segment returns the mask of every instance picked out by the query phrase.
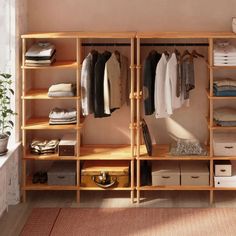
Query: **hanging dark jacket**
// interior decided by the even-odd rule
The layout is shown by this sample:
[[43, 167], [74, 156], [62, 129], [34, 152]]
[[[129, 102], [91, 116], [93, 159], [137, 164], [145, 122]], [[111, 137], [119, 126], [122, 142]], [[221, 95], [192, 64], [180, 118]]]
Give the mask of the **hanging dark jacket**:
[[155, 110], [154, 101], [154, 93], [155, 81], [156, 67], [161, 57], [161, 54], [158, 53], [154, 50], [150, 52], [144, 63], [143, 80], [143, 87], [144, 103], [144, 107], [145, 115], [151, 115], [153, 114]]
[[104, 75], [105, 65], [108, 59], [110, 58], [111, 54], [110, 52], [106, 51], [103, 53], [98, 55], [97, 61], [95, 65], [95, 68], [94, 72], [95, 74], [94, 79], [95, 77], [94, 84], [94, 117], [96, 118], [100, 118], [109, 116], [111, 116], [104, 113], [104, 91], [103, 87], [104, 81]]

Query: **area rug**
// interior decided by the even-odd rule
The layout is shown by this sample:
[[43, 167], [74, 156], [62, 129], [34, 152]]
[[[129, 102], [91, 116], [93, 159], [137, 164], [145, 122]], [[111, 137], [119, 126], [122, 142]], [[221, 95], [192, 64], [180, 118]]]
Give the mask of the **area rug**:
[[228, 208], [112, 208], [108, 209], [100, 208], [91, 208], [87, 209], [83, 208], [37, 208], [33, 210], [21, 232], [21, 236], [108, 236], [214, 236], [236, 236], [236, 209]]

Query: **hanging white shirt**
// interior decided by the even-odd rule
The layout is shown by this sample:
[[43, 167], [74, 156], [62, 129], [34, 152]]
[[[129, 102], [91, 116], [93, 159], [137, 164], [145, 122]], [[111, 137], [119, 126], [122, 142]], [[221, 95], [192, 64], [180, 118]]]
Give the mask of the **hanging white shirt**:
[[169, 116], [166, 110], [165, 91], [165, 83], [166, 73], [167, 59], [165, 54], [163, 52], [161, 58], [159, 61], [156, 67], [155, 85], [154, 96], [155, 113], [155, 117], [158, 118], [162, 118], [167, 117]]
[[182, 105], [181, 96], [177, 97], [176, 95], [177, 79], [177, 69], [178, 63], [175, 52], [174, 54], [173, 52], [170, 58], [167, 63], [166, 67], [165, 84], [165, 94], [166, 110], [169, 115], [173, 114], [173, 111], [176, 109], [180, 108]]
[[120, 65], [114, 52], [111, 56], [105, 65], [104, 78], [103, 90], [104, 88], [104, 113], [107, 114], [111, 114], [110, 109], [119, 108], [121, 107], [122, 100], [121, 91], [122, 87], [121, 86], [121, 72]]

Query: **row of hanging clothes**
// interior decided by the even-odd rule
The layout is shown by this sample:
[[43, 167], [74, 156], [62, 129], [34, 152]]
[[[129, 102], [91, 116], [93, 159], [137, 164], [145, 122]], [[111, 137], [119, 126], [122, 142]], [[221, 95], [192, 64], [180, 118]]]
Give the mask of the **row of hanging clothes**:
[[125, 104], [129, 104], [129, 75], [128, 58], [121, 54], [117, 49], [113, 52], [105, 51], [102, 54], [95, 50], [91, 50], [84, 60], [83, 59], [81, 74], [81, 105], [83, 117], [93, 113], [95, 118], [100, 118], [107, 117], [111, 116], [112, 112], [120, 108]]
[[184, 106], [189, 106], [190, 93], [195, 87], [194, 58], [204, 58], [204, 56], [199, 53], [195, 50], [190, 53], [187, 49], [181, 54], [176, 48], [172, 54], [167, 51], [160, 53], [155, 50], [150, 51], [144, 62], [143, 79], [143, 87], [144, 105], [144, 109], [145, 115], [151, 115], [154, 113], [156, 118], [163, 118], [168, 117], [174, 113], [174, 110], [178, 109]]

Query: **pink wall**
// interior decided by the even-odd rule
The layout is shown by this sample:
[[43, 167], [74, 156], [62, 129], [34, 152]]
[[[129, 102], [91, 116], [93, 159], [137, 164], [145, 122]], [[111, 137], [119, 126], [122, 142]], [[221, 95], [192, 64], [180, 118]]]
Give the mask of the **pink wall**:
[[236, 4], [236, 0], [145, 0], [82, 0], [28, 0], [29, 14], [28, 12], [29, 26], [29, 30], [33, 31], [58, 30], [105, 30], [109, 31], [114, 30], [148, 30], [171, 31], [201, 30], [205, 31], [209, 30], [230, 30], [231, 17], [235, 15]]
[[[28, 31], [35, 31], [129, 31], [127, 30], [139, 31], [227, 31], [231, 30], [231, 17], [235, 15], [236, 4], [236, 0], [145, 0], [86, 0], [82, 1], [74, 0], [28, 0]], [[153, 138], [156, 142], [165, 143], [169, 141], [168, 132], [172, 132], [181, 137], [198, 137], [203, 143], [207, 138], [207, 126], [205, 118], [208, 111], [208, 103], [205, 91], [208, 82], [207, 77], [207, 70], [203, 61], [196, 62], [196, 81], [197, 87], [191, 95], [191, 107], [178, 110], [172, 118], [165, 120], [163, 119], [157, 120], [153, 117], [148, 117], [147, 121], [150, 127]], [[129, 131], [128, 126], [130, 114], [128, 107], [124, 107], [110, 118], [102, 119], [95, 119], [91, 116], [87, 118], [83, 130], [83, 141], [87, 143], [129, 143]], [[59, 76], [47, 75], [47, 80], [43, 73], [36, 77], [45, 81], [44, 87], [48, 86], [51, 81], [55, 81], [60, 78], [67, 78], [71, 75], [65, 72]], [[199, 48], [198, 51], [206, 55], [208, 54], [206, 48]], [[142, 60], [144, 59], [147, 52], [142, 51]], [[36, 79], [35, 87], [42, 86]], [[40, 113], [46, 112], [46, 109], [41, 111], [39, 106]]]

